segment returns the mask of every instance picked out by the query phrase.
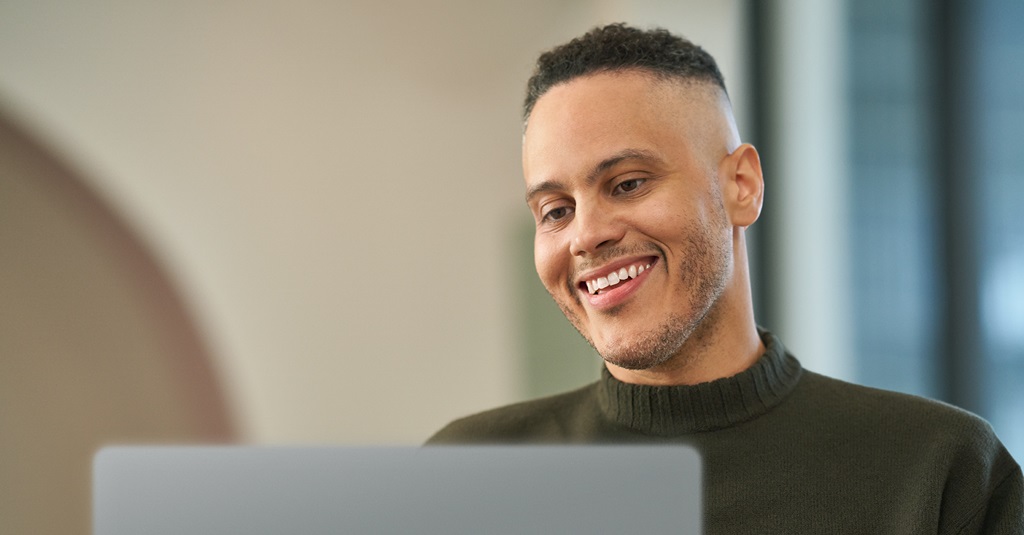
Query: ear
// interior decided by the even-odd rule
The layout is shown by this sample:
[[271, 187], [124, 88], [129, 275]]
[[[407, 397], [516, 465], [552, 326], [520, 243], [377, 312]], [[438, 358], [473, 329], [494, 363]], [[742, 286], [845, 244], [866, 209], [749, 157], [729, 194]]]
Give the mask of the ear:
[[762, 171], [758, 154], [755, 148], [749, 144], [742, 144], [730, 154], [724, 158], [720, 164], [719, 175], [723, 182], [723, 202], [731, 224], [736, 227], [746, 227], [754, 223], [758, 219], [762, 207], [764, 186]]

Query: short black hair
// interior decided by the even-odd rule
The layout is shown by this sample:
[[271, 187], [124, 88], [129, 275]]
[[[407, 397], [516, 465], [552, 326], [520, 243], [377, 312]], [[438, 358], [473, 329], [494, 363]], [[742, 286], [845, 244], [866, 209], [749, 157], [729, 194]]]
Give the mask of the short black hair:
[[542, 54], [538, 59], [535, 70], [527, 85], [527, 95], [524, 103], [523, 118], [527, 121], [537, 100], [551, 88], [561, 83], [593, 73], [636, 69], [645, 70], [658, 77], [701, 81], [715, 84], [725, 92], [724, 79], [713, 57], [701, 48], [684, 38], [674, 35], [662, 28], [643, 30], [620, 23], [594, 28], [585, 34]]

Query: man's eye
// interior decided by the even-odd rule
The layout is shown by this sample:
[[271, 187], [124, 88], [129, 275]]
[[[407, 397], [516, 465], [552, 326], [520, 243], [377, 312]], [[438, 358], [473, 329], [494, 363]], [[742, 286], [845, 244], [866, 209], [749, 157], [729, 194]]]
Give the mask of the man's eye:
[[631, 192], [637, 189], [646, 179], [638, 178], [624, 181], [618, 184], [615, 188], [615, 192], [627, 193]]
[[553, 208], [545, 213], [543, 217], [543, 221], [552, 222], [557, 221], [563, 219], [571, 213], [571, 208], [567, 206], [563, 206], [561, 207]]

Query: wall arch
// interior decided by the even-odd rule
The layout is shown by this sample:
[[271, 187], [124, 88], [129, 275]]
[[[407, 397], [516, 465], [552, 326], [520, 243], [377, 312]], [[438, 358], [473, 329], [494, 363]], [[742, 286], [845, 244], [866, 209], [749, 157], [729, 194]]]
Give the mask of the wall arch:
[[0, 430], [0, 533], [90, 533], [90, 459], [97, 448], [110, 443], [201, 443], [234, 441], [237, 434], [209, 353], [170, 280], [128, 225], [68, 166], [0, 112]]

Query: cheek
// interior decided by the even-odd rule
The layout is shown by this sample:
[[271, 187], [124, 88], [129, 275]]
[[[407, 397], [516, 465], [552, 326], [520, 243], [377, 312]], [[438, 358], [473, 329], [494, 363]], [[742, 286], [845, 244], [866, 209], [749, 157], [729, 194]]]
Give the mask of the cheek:
[[689, 206], [684, 206], [677, 203], [656, 203], [644, 207], [642, 219], [635, 223], [637, 228], [659, 241], [669, 243], [678, 239], [680, 232], [692, 224], [693, 208]]
[[545, 288], [551, 293], [563, 285], [568, 267], [568, 251], [560, 252], [562, 248], [551, 239], [539, 236], [535, 238], [534, 255], [536, 272]]
[[643, 224], [651, 234], [670, 242], [678, 240], [684, 234], [696, 228], [705, 229], [717, 229], [722, 225], [723, 215], [720, 201], [711, 194], [691, 192], [683, 192], [679, 196], [684, 198], [686, 202], [679, 202], [675, 198], [656, 203], [652, 203], [644, 208]]

